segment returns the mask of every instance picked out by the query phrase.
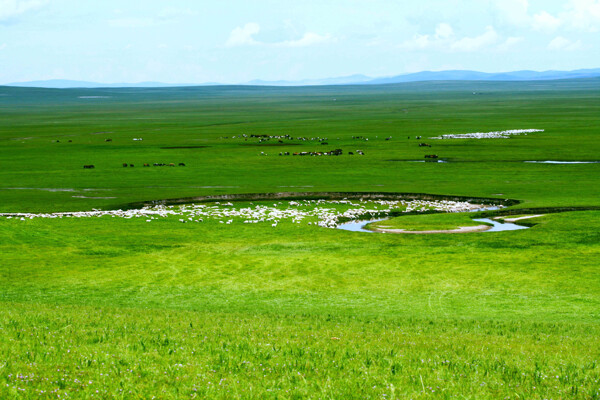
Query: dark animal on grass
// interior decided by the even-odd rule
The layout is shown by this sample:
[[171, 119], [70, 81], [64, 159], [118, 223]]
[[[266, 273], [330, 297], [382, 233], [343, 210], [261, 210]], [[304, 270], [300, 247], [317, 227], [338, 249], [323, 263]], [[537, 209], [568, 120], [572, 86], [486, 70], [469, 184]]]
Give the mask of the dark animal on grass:
[[177, 164], [180, 166], [186, 166], [186, 164], [181, 162], [182, 163]]
[[83, 168], [86, 169], [92, 169], [96, 167], [93, 165], [84, 165]]
[[419, 147], [431, 147], [431, 145], [427, 143], [419, 143]]
[[129, 167], [134, 167], [134, 164], [129, 164]]
[[424, 158], [431, 159], [437, 159], [438, 157], [437, 155], [433, 154], [428, 154], [430, 155], [425, 155]]
[[112, 142], [112, 139], [108, 138], [104, 140], [106, 141], [104, 142]]
[[149, 167], [151, 166], [147, 163], [145, 163], [144, 162], [143, 167]]
[[128, 164], [127, 163], [123, 163], [122, 166], [124, 167], [128, 167]]

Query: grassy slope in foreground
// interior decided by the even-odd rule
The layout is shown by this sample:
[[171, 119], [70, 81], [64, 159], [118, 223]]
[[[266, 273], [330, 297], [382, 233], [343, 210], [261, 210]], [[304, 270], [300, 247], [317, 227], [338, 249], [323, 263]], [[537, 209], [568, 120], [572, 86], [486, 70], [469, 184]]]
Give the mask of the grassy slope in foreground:
[[354, 233], [281, 222], [275, 229], [268, 224], [181, 224], [176, 217], [152, 222], [106, 218], [16, 221], [2, 221], [2, 307], [0, 323], [5, 339], [1, 348], [6, 364], [0, 377], [0, 391], [9, 395], [21, 387], [29, 397], [42, 390], [88, 395], [98, 390], [102, 396], [134, 395], [174, 398], [190, 396], [226, 398], [238, 396], [247, 398], [320, 396], [377, 398], [429, 396], [479, 398], [595, 398], [600, 374], [597, 340], [600, 299], [597, 260], [600, 255], [598, 211], [548, 215], [531, 229], [518, 232], [414, 236]]

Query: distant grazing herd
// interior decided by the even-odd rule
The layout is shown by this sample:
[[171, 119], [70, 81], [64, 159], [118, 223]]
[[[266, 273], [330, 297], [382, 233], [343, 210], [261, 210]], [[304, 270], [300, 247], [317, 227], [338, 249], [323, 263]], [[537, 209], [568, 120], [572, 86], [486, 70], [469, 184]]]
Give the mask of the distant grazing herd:
[[[168, 163], [170, 164], [162, 163], [153, 163], [152, 166], [157, 167], [169, 166], [170, 167], [175, 167], [176, 165], [175, 163]], [[136, 166], [133, 164], [128, 163], [124, 163], [123, 162], [122, 167], [127, 168], [127, 167], [132, 168]], [[83, 169], [91, 169], [95, 168], [95, 165], [89, 164], [85, 165], [83, 165]], [[178, 166], [182, 167], [186, 167], [186, 163], [181, 162], [177, 164]], [[152, 165], [148, 163], [143, 163], [143, 167], [149, 167]]]
[[[175, 163], [168, 163], [170, 164], [162, 163], [153, 163], [152, 166], [156, 167], [162, 167], [164, 166], [175, 167]], [[124, 163], [121, 165], [126, 168], [127, 167], [133, 167], [136, 165], [132, 164]], [[144, 162], [143, 167], [149, 167], [151, 166], [149, 163], [145, 163]], [[178, 163], [178, 166], [186, 166], [185, 163], [181, 162], [182, 163]]]
[[[344, 154], [343, 149], [337, 149], [326, 152], [292, 152], [294, 153], [286, 152], [280, 152], [278, 156], [290, 156], [288, 155], [296, 156], [339, 156]], [[364, 152], [361, 150], [356, 150], [356, 154], [360, 155], [364, 155]], [[265, 155], [267, 154], [261, 151], [261, 155]], [[348, 152], [349, 155], [353, 155], [353, 152]]]
[[[257, 138], [259, 143], [267, 142], [273, 139], [277, 140], [276, 144], [269, 145], [274, 146], [285, 145], [284, 140], [311, 141], [317, 141], [324, 145], [328, 145], [327, 138], [315, 137], [293, 137], [289, 134], [283, 135], [251, 134], [243, 134], [236, 136], [232, 136], [231, 139], [235, 139], [242, 138], [246, 141]], [[330, 151], [279, 152], [279, 156], [339, 156], [344, 154], [343, 150], [338, 148]], [[163, 166], [175, 167], [176, 163], [144, 163], [142, 167], [165, 167]], [[424, 156], [427, 161], [437, 161], [438, 156], [434, 154], [429, 154]], [[364, 151], [360, 150], [346, 152], [349, 155], [365, 155]], [[351, 136], [355, 140], [368, 141], [369, 138], [362, 136]], [[122, 168], [132, 168], [136, 165], [129, 163], [123, 163]], [[420, 147], [431, 147], [431, 144], [421, 142], [417, 145]], [[87, 164], [82, 166], [85, 169], [92, 169], [96, 167], [91, 164]], [[185, 167], [186, 163], [180, 162], [176, 166]], [[261, 151], [258, 155], [265, 156], [269, 154]], [[133, 138], [134, 142], [144, 140], [141, 138]], [[112, 142], [112, 139], [106, 137], [105, 142]], [[393, 138], [390, 136], [385, 138], [386, 142]], [[414, 136], [418, 141], [422, 136]], [[230, 137], [221, 137], [221, 139], [230, 139]], [[407, 139], [412, 139], [409, 135]], [[60, 142], [58, 139], [56, 142]]]

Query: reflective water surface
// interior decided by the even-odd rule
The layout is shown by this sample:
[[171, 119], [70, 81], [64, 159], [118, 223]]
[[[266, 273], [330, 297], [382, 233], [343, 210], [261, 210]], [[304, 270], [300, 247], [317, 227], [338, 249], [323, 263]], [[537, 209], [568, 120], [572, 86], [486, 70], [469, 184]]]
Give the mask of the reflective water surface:
[[[490, 229], [480, 232], [493, 232], [506, 231], [527, 229], [530, 227], [515, 224], [513, 223], [503, 223], [487, 218], [480, 218], [472, 220], [479, 222], [491, 224], [493, 225]], [[391, 218], [387, 218], [383, 218], [370, 220], [365, 220], [353, 221], [344, 223], [337, 226], [337, 229], [339, 229], [356, 232], [383, 233], [364, 229], [364, 228], [368, 223], [383, 221]]]

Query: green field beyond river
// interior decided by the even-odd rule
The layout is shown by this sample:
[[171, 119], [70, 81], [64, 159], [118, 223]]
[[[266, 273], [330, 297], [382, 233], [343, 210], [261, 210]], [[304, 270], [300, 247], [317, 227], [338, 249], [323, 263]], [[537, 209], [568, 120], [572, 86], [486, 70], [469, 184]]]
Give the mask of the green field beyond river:
[[[260, 87], [213, 87], [146, 89], [35, 89], [0, 87], [0, 399], [43, 398], [179, 398], [556, 399], [600, 399], [600, 79], [543, 82], [444, 82], [395, 85], [280, 88]], [[481, 224], [472, 218], [540, 215], [518, 221], [530, 230], [417, 235], [353, 232], [333, 228], [345, 221], [388, 216], [370, 227], [415, 231], [448, 230]]]

